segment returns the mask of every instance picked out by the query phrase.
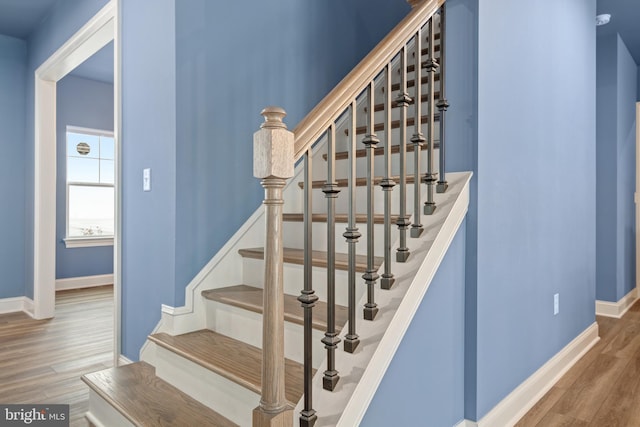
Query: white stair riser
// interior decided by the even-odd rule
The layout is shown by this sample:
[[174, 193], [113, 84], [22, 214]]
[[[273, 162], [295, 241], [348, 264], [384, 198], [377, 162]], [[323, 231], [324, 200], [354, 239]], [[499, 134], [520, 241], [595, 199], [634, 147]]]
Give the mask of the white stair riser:
[[[262, 315], [251, 311], [214, 301], [207, 301], [207, 328], [262, 349]], [[302, 343], [303, 339], [303, 329], [301, 325], [285, 321], [285, 357], [300, 363], [304, 360]], [[314, 368], [318, 368], [324, 356], [324, 346], [320, 341], [324, 335], [322, 331], [313, 330], [313, 356]]]
[[[313, 213], [327, 213], [327, 204], [325, 196], [320, 189], [314, 189], [312, 193]], [[348, 206], [349, 200], [346, 187], [343, 187], [335, 201], [336, 213], [348, 213]], [[366, 190], [366, 186], [360, 186], [356, 188], [356, 199], [355, 204], [357, 212], [366, 212], [367, 201]], [[384, 213], [384, 192], [380, 186], [374, 187], [374, 210], [375, 214], [380, 214]], [[400, 212], [400, 198], [399, 183], [398, 182], [391, 192], [391, 214], [397, 214]], [[414, 198], [413, 195], [414, 191], [413, 184], [411, 183], [406, 185], [406, 211], [408, 215], [412, 214], [414, 209], [413, 202]], [[421, 190], [423, 195], [421, 198], [421, 205], [424, 204], [426, 192], [426, 184], [421, 184]]]
[[156, 375], [179, 389], [201, 403], [217, 412], [228, 419], [242, 426], [250, 426], [252, 422], [252, 410], [259, 405], [260, 396], [230, 380], [182, 357], [162, 347], [156, 345]]
[[87, 419], [96, 427], [109, 427], [113, 426], [130, 427], [134, 427], [134, 425], [115, 408], [92, 389], [89, 389], [89, 409], [86, 415]]
[[[303, 287], [303, 266], [295, 264], [285, 263], [283, 272], [284, 276], [284, 293], [297, 296]], [[260, 260], [245, 258], [243, 270], [244, 276], [244, 284], [260, 288], [263, 288], [264, 276], [264, 261]], [[327, 301], [327, 296], [326, 288], [327, 278], [326, 269], [321, 267], [313, 267], [312, 274], [313, 289], [321, 301]], [[340, 305], [347, 306], [348, 302], [348, 271], [336, 270], [336, 303]], [[356, 294], [358, 299], [366, 290], [366, 287], [362, 278], [362, 272], [356, 272]]]
[[[304, 248], [304, 224], [301, 222], [286, 222], [283, 228], [283, 232], [284, 246], [288, 248], [296, 248], [300, 249]], [[313, 250], [327, 251], [327, 227], [325, 222], [314, 222], [312, 229], [312, 244]], [[337, 253], [347, 253], [348, 249], [348, 245], [343, 235], [346, 229], [347, 223], [336, 223], [335, 238], [335, 248]], [[374, 224], [374, 254], [381, 257], [384, 256], [384, 224]], [[367, 251], [367, 223], [357, 223], [356, 225], [359, 231], [362, 235], [356, 244], [356, 253], [362, 255], [366, 255]], [[391, 224], [391, 242], [393, 243], [398, 236], [398, 229], [393, 221]]]

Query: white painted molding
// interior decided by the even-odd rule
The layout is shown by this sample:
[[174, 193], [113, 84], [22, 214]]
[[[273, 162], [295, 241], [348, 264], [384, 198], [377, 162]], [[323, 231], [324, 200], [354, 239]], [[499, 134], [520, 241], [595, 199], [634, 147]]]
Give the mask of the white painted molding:
[[107, 274], [103, 275], [97, 275], [60, 279], [56, 279], [56, 291], [86, 288], [109, 285], [113, 285], [113, 274]]
[[477, 427], [511, 427], [521, 419], [577, 361], [599, 341], [598, 326], [595, 322], [586, 329], [559, 352], [515, 389], [477, 423]]
[[121, 353], [118, 357], [118, 366], [122, 366], [134, 363], [133, 361], [122, 354]]
[[0, 299], [0, 314], [18, 312], [24, 312], [32, 316], [33, 310], [33, 301], [29, 298], [25, 296], [17, 297]]
[[64, 239], [65, 247], [70, 249], [73, 248], [97, 247], [106, 246], [113, 246], [114, 241], [113, 237], [103, 237], [85, 238], [79, 237], [81, 238], [68, 238]]
[[476, 422], [464, 419], [457, 424], [453, 427], [478, 427], [478, 425]]
[[637, 288], [633, 288], [630, 292], [617, 302], [612, 302], [596, 300], [596, 315], [617, 318], [621, 318], [631, 307], [638, 299], [638, 295]]
[[[33, 258], [34, 317], [38, 319], [52, 318], [55, 313], [55, 283], [56, 171], [56, 82], [92, 55], [114, 39], [116, 6], [115, 0], [111, 0], [79, 30], [72, 36], [35, 70], [34, 137], [34, 233], [33, 237], [34, 251]], [[119, 190], [116, 183], [116, 198]]]

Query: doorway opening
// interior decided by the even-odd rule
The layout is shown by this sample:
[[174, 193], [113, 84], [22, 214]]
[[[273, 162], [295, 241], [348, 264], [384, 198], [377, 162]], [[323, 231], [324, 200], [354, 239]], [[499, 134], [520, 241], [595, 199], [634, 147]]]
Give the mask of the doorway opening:
[[113, 125], [115, 146], [114, 163], [115, 226], [113, 247], [114, 331], [114, 355], [116, 365], [120, 350], [120, 238], [121, 234], [120, 207], [120, 125], [121, 121], [120, 82], [120, 44], [118, 28], [118, 0], [111, 0], [93, 17], [35, 71], [35, 119], [34, 234], [34, 318], [43, 319], [55, 317], [56, 293], [56, 180], [57, 172], [56, 157], [57, 138], [56, 133], [57, 83], [83, 62], [110, 43], [114, 42], [114, 69], [113, 74], [114, 118]]

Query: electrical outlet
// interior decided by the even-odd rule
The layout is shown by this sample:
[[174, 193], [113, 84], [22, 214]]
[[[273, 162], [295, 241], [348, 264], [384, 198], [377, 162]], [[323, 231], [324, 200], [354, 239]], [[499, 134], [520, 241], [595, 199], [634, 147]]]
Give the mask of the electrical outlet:
[[554, 315], [560, 314], [559, 313], [559, 294], [557, 293], [555, 294], [554, 295]]

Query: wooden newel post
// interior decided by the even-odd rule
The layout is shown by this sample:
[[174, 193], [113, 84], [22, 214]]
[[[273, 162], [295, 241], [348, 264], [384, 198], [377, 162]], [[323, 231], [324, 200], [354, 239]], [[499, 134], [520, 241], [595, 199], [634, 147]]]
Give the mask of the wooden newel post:
[[253, 412], [253, 427], [291, 427], [293, 423], [293, 409], [287, 404], [285, 396], [284, 314], [283, 265], [283, 242], [282, 238], [283, 204], [282, 191], [287, 179], [294, 175], [294, 136], [283, 122], [286, 112], [280, 107], [267, 107], [261, 113], [266, 120], [254, 135], [254, 176], [261, 179], [261, 184], [265, 190], [265, 222], [264, 291], [262, 381], [260, 405]]

